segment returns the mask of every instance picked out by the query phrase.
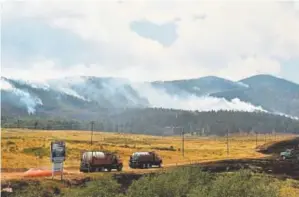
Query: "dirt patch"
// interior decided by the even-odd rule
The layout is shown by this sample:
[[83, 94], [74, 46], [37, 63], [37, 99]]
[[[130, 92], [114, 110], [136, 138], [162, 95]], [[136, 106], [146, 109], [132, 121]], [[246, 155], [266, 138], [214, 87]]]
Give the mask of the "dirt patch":
[[116, 174], [112, 177], [121, 185], [121, 188], [122, 192], [125, 192], [129, 187], [132, 183], [134, 181], [139, 179], [143, 176], [145, 175], [143, 174], [126, 173], [122, 174]]
[[288, 148], [299, 148], [299, 137], [296, 137], [296, 138], [288, 140], [278, 141], [280, 142], [268, 143], [264, 144], [257, 147], [257, 151], [262, 153], [265, 154], [278, 154]]
[[92, 180], [90, 177], [83, 177], [85, 178], [80, 178], [70, 179], [64, 180], [64, 184], [68, 187], [73, 187], [82, 186], [86, 184], [88, 182]]
[[202, 168], [203, 171], [207, 171], [217, 173], [221, 172], [225, 172], [236, 171], [242, 169], [249, 169], [253, 171], [254, 172], [271, 174], [278, 177], [282, 177], [283, 176], [287, 178], [290, 178], [299, 180], [299, 162], [289, 161], [285, 161], [270, 159], [241, 159], [239, 160], [224, 160], [216, 162], [210, 162], [199, 164]]

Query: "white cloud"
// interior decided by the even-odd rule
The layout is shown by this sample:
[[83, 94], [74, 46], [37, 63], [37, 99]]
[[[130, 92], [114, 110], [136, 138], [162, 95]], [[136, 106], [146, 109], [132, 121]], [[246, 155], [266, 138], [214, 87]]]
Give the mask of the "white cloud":
[[[216, 75], [224, 77], [228, 76], [232, 79], [238, 79], [254, 74], [262, 73], [279, 74], [281, 69], [280, 61], [299, 58], [299, 16], [296, 10], [297, 2], [293, 7], [287, 6], [280, 2], [226, 2], [222, 1], [215, 3], [192, 1], [125, 1], [121, 3], [110, 1], [30, 1], [19, 3], [12, 3], [6, 2], [4, 6], [4, 19], [23, 18], [27, 19], [38, 18], [49, 24], [54, 28], [66, 29], [79, 35], [84, 39], [99, 45], [106, 44], [104, 50], [110, 52], [103, 63], [91, 66], [82, 61], [68, 69], [55, 71], [56, 64], [54, 60], [46, 60], [54, 63], [53, 68], [32, 68], [33, 73], [40, 73], [37, 78], [45, 78], [51, 75], [63, 76], [76, 75], [88, 75], [125, 77], [135, 80], [149, 80], [187, 78], [198, 77], [206, 75]], [[173, 22], [177, 24], [178, 39], [169, 47], [164, 47], [159, 43], [142, 37], [131, 31], [129, 24], [133, 21], [144, 19], [159, 24]], [[23, 78], [33, 76], [30, 72], [10, 70], [5, 68], [5, 74], [18, 75]], [[202, 19], [194, 20], [194, 16], [205, 15]]]

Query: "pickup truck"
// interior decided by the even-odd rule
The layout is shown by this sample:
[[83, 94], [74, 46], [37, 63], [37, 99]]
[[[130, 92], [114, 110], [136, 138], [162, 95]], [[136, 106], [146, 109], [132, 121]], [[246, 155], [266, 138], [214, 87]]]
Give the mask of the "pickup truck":
[[292, 159], [299, 160], [299, 151], [294, 149], [286, 149], [285, 151], [280, 153], [280, 158], [283, 160]]

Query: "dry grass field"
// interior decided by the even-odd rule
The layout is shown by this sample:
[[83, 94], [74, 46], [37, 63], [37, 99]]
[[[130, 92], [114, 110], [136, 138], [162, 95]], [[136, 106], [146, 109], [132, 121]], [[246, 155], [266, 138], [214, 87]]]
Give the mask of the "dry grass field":
[[[50, 152], [50, 142], [54, 140], [65, 140], [67, 148], [67, 158], [65, 164], [65, 169], [78, 169], [79, 167], [81, 152], [87, 150], [107, 150], [117, 152], [124, 161], [124, 170], [128, 169], [128, 163], [129, 157], [133, 152], [140, 151], [148, 151], [152, 150], [157, 152], [162, 156], [164, 165], [167, 166], [186, 163], [219, 160], [229, 158], [257, 158], [265, 156], [255, 151], [256, 143], [256, 136], [229, 136], [229, 155], [227, 158], [226, 137], [203, 137], [185, 136], [185, 156], [183, 157], [181, 151], [182, 141], [180, 136], [166, 137], [141, 135], [95, 132], [93, 136], [93, 146], [90, 145], [90, 131], [50, 131], [38, 130], [16, 129], [2, 129], [1, 135], [1, 152], [2, 156], [1, 160], [2, 168], [33, 168], [42, 167], [51, 168], [51, 163], [49, 158]], [[290, 136], [259, 135], [258, 140], [258, 146], [267, 142], [276, 141], [292, 137]]]
[[[67, 151], [67, 158], [65, 164], [65, 169], [75, 170], [79, 170], [80, 156], [82, 151], [89, 150], [107, 150], [117, 152], [124, 161], [124, 171], [128, 171], [128, 160], [130, 155], [136, 151], [147, 151], [152, 150], [157, 152], [162, 156], [163, 160], [164, 166], [170, 166], [186, 164], [192, 162], [198, 162], [222, 160], [228, 158], [232, 159], [255, 158], [266, 157], [263, 154], [256, 152], [256, 136], [249, 135], [247, 136], [235, 135], [229, 137], [229, 157], [227, 153], [226, 137], [203, 137], [185, 136], [185, 157], [183, 157], [181, 152], [182, 140], [180, 136], [165, 137], [141, 135], [95, 132], [93, 136], [93, 146], [90, 145], [90, 131], [50, 131], [38, 130], [16, 129], [2, 129], [1, 134], [1, 160], [2, 168], [13, 170], [19, 168], [51, 168], [50, 156], [50, 142], [54, 140], [62, 140], [66, 141]], [[285, 180], [277, 180], [279, 184], [281, 197], [298, 197], [299, 193], [298, 186], [299, 182], [291, 179]], [[258, 145], [282, 140], [295, 137], [291, 135], [258, 135]], [[96, 173], [98, 179], [101, 174]]]

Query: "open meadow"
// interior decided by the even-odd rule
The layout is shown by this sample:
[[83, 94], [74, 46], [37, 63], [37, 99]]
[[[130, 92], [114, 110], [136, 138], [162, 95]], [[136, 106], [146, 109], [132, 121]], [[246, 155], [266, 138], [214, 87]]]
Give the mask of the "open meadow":
[[[159, 153], [163, 159], [163, 163], [164, 167], [168, 167], [198, 162], [215, 161], [220, 160], [231, 159], [260, 158], [268, 156], [256, 151], [256, 145], [273, 144], [274, 142], [293, 138], [293, 135], [259, 135], [256, 142], [256, 135], [239, 135], [229, 136], [229, 155], [227, 156], [227, 137], [207, 137], [185, 136], [185, 156], [183, 157], [181, 152], [182, 144], [182, 140], [181, 136], [170, 136], [166, 137], [129, 134], [94, 132], [93, 139], [93, 145], [90, 144], [90, 131], [51, 131], [39, 130], [17, 129], [2, 129], [1, 150], [2, 171], [14, 172], [19, 170], [24, 171], [30, 168], [51, 168], [50, 155], [50, 142], [56, 140], [65, 140], [67, 149], [67, 158], [65, 162], [65, 169], [72, 171], [79, 171], [80, 156], [83, 151], [90, 150], [105, 150], [117, 152], [124, 161], [124, 177], [132, 176], [131, 172], [138, 173], [138, 170], [130, 170], [128, 167], [129, 156], [136, 151], [155, 151]], [[51, 191], [59, 190], [65, 196], [72, 196], [80, 191], [84, 193], [89, 192], [98, 192], [98, 185], [94, 188], [84, 187], [80, 189], [73, 187], [66, 186], [65, 183], [49, 179], [38, 179], [31, 183], [28, 179], [28, 184], [34, 184], [27, 189], [22, 189], [18, 188], [18, 181], [25, 181], [27, 180], [17, 179], [17, 174], [16, 180], [12, 182], [13, 186], [16, 190], [15, 197], [20, 192], [29, 196], [33, 196], [34, 191], [47, 193], [52, 197]], [[263, 183], [266, 189], [269, 185], [281, 197], [298, 197], [299, 182], [297, 180], [288, 178], [280, 179], [273, 178], [267, 179], [268, 175], [264, 174], [257, 174], [250, 179], [261, 178], [270, 181], [272, 184]], [[91, 182], [88, 185], [96, 184], [104, 184], [100, 190], [107, 187], [116, 180], [108, 178], [113, 175], [98, 173], [65, 177], [68, 180], [85, 180], [85, 176], [93, 177]], [[139, 191], [136, 185], [143, 185], [136, 182], [135, 186], [130, 186], [126, 185], [126, 191]], [[239, 184], [235, 180], [227, 177], [227, 181], [232, 181], [232, 184]], [[117, 183], [110, 191], [119, 191]], [[175, 176], [175, 180], [169, 179], [174, 182], [184, 176]], [[239, 176], [238, 173], [228, 174], [228, 176]], [[248, 180], [248, 184], [257, 180]], [[173, 184], [167, 184], [166, 189]], [[157, 181], [160, 176], [158, 172]], [[212, 174], [208, 176], [219, 176]], [[143, 174], [146, 171], [139, 171]], [[110, 184], [105, 184], [106, 180]], [[223, 190], [228, 190], [224, 186]], [[222, 175], [219, 173], [220, 180]], [[104, 176], [109, 179], [103, 179]], [[141, 179], [141, 182], [147, 180]], [[37, 189], [29, 189], [33, 187]], [[183, 187], [183, 185], [177, 185]]]
[[[168, 137], [131, 134], [114, 133], [94, 132], [93, 137], [93, 145], [90, 144], [91, 135], [90, 131], [57, 131], [53, 130], [49, 131], [41, 130], [15, 129], [2, 129], [1, 150], [2, 157], [1, 159], [2, 169], [35, 168], [46, 167], [51, 168], [50, 155], [50, 142], [54, 140], [65, 140], [67, 149], [67, 157], [65, 164], [65, 169], [79, 169], [80, 156], [83, 151], [90, 150], [105, 150], [117, 152], [123, 160], [124, 164], [124, 170], [128, 170], [128, 163], [129, 157], [133, 152], [140, 151], [155, 151], [159, 153], [163, 159], [163, 166], [170, 166], [198, 162], [220, 160], [224, 159], [257, 158], [266, 156], [256, 151], [256, 135], [239, 135], [229, 136], [229, 154], [227, 157], [227, 141], [226, 137], [205, 137], [185, 136], [185, 154], [183, 158], [181, 150], [182, 144], [182, 140], [181, 136], [174, 136]], [[257, 144], [259, 145], [293, 137], [290, 135], [258, 135], [258, 139]]]

